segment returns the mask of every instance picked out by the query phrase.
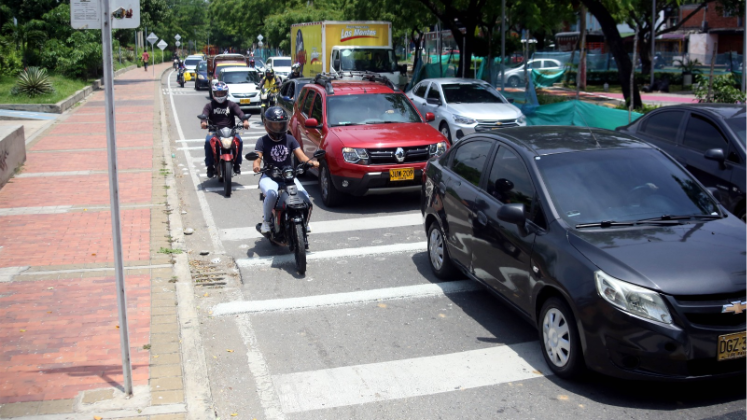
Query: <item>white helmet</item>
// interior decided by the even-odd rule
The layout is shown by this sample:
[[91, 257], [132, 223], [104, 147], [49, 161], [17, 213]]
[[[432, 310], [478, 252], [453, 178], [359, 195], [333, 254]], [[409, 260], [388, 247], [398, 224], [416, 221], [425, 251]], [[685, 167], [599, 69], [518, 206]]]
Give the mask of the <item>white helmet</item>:
[[212, 90], [213, 98], [217, 103], [221, 104], [225, 102], [227, 98], [229, 92], [229, 88], [227, 84], [223, 82], [218, 82], [212, 85]]

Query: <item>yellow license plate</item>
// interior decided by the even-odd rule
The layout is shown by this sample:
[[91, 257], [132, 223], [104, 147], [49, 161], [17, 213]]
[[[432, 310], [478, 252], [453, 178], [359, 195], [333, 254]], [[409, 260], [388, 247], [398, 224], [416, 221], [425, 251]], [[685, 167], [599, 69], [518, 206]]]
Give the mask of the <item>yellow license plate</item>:
[[746, 331], [719, 336], [718, 345], [717, 360], [719, 361], [736, 359], [745, 357], [746, 349]]
[[240, 99], [240, 104], [250, 104], [251, 102], [251, 100], [249, 99]]
[[405, 180], [414, 180], [414, 168], [401, 168], [399, 169], [390, 169], [390, 180], [394, 181]]

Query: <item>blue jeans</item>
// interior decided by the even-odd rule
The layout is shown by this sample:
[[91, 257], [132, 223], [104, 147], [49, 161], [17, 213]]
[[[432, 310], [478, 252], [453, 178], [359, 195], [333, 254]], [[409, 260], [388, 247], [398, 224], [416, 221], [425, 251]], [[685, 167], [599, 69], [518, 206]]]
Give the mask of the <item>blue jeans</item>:
[[[213, 158], [213, 152], [211, 148], [210, 140], [213, 136], [213, 133], [210, 133], [206, 136], [206, 140], [204, 145], [205, 157], [205, 163], [206, 167], [210, 167], [214, 165]], [[239, 140], [239, 144], [236, 158], [233, 165], [239, 165], [242, 163], [243, 157], [242, 153], [243, 149], [243, 141], [239, 135], [237, 134]]]

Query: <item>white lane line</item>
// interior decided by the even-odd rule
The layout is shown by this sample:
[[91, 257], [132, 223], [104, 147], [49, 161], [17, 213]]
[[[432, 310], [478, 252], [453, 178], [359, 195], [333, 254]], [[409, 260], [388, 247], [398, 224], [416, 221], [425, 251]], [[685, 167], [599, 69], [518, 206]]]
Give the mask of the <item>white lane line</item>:
[[343, 293], [259, 301], [237, 301], [218, 304], [213, 310], [214, 316], [244, 313], [258, 313], [321, 308], [335, 306], [357, 304], [376, 301], [432, 297], [438, 297], [450, 294], [477, 291], [483, 289], [478, 283], [470, 280], [457, 281], [378, 289]]
[[[420, 211], [405, 214], [388, 216], [382, 216], [324, 221], [313, 222], [313, 234], [343, 232], [390, 228], [421, 225], [423, 222]], [[237, 241], [254, 238], [260, 238], [263, 236], [253, 227], [245, 227], [241, 228], [232, 228], [220, 230], [221, 239], [224, 241]], [[253, 186], [254, 190], [258, 187]]]
[[[215, 252], [219, 254], [225, 254], [225, 250], [219, 236], [213, 216], [205, 195], [205, 192], [200, 189], [200, 181], [194, 168], [190, 166], [189, 171], [197, 196], [211, 239]], [[184, 140], [185, 138], [179, 119], [175, 105], [173, 91], [169, 86], [169, 97], [178, 134], [180, 140]], [[187, 162], [191, 161], [192, 157], [188, 149], [184, 151]], [[168, 77], [170, 78], [173, 73], [173, 69]]]
[[[352, 257], [412, 252], [412, 253], [425, 251], [427, 246], [427, 242], [418, 242], [414, 243], [407, 243], [387, 245], [319, 251], [313, 252], [309, 251], [306, 255], [307, 261]], [[267, 266], [273, 266], [295, 262], [293, 253], [274, 256], [245, 258], [236, 260], [237, 266], [242, 267]]]
[[293, 413], [421, 396], [494, 385], [536, 378], [552, 374], [541, 354], [540, 345], [536, 342], [522, 343], [441, 355], [321, 370], [280, 375], [274, 375], [273, 379], [284, 413]]

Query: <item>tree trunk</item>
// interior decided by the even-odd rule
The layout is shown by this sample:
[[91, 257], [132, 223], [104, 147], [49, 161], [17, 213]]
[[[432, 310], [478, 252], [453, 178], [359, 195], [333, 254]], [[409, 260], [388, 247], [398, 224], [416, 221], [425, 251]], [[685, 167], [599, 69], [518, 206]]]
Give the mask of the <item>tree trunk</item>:
[[632, 97], [635, 108], [640, 108], [642, 103], [639, 92], [634, 82], [634, 89], [631, 93], [629, 82], [631, 73], [634, 69], [629, 56], [624, 49], [623, 41], [617, 28], [617, 23], [606, 8], [597, 0], [581, 0], [586, 6], [590, 13], [595, 16], [601, 27], [610, 50], [614, 57], [618, 66], [618, 79], [623, 92], [624, 97], [627, 101]]
[[651, 48], [650, 37], [650, 27], [642, 26], [639, 32], [639, 49], [638, 54], [640, 58], [642, 65], [642, 74], [650, 74], [651, 67], [653, 64], [653, 58], [650, 53]]
[[462, 71], [462, 67], [465, 66], [465, 76], [470, 65], [474, 39], [475, 39], [475, 35], [474, 35], [477, 25], [471, 22], [465, 25], [466, 34], [462, 34], [460, 30], [451, 22], [446, 22], [450, 30], [451, 28], [452, 35], [460, 51], [460, 56], [459, 65], [456, 73], [456, 77], [461, 77]]

